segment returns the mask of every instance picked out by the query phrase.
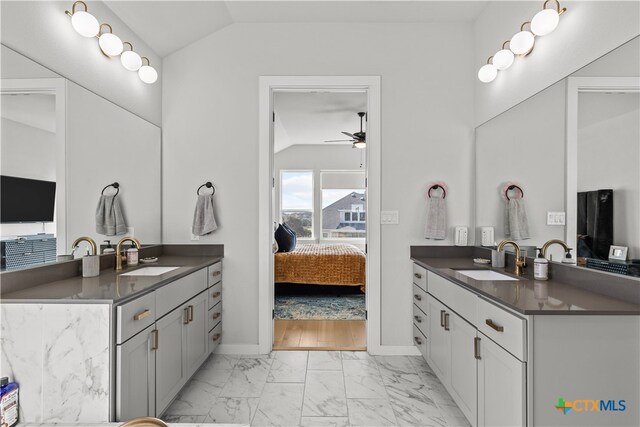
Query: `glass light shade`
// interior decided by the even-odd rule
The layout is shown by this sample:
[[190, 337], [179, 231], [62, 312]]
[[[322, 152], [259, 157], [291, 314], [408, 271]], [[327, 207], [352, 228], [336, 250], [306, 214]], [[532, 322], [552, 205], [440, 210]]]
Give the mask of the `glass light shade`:
[[120, 55], [123, 51], [123, 43], [119, 37], [111, 33], [103, 33], [99, 38], [99, 45], [102, 51], [107, 55], [112, 57]]
[[517, 55], [523, 55], [529, 53], [533, 47], [535, 42], [535, 37], [531, 32], [527, 31], [521, 31], [516, 34], [512, 38], [509, 45], [512, 52]]
[[94, 16], [87, 12], [83, 11], [79, 11], [72, 14], [71, 21], [72, 25], [76, 32], [82, 36], [87, 38], [94, 37], [99, 33], [99, 24], [97, 20]]
[[142, 65], [142, 61], [140, 56], [136, 52], [132, 51], [124, 51], [121, 55], [121, 62], [124, 68], [130, 71], [135, 71], [139, 70]]
[[362, 149], [366, 148], [366, 142], [364, 141], [358, 141], [353, 143], [353, 147], [360, 149]]
[[478, 72], [478, 77], [481, 82], [486, 83], [492, 82], [496, 78], [498, 71], [496, 67], [492, 64], [485, 64]]
[[535, 15], [531, 22], [531, 30], [535, 35], [539, 36], [543, 36], [548, 34], [555, 30], [559, 22], [559, 15], [557, 11], [553, 9], [544, 9]]
[[141, 67], [138, 71], [139, 76], [141, 80], [145, 83], [150, 84], [154, 83], [157, 79], [158, 75], [156, 71], [153, 67], [146, 65]]
[[495, 67], [499, 70], [505, 70], [513, 64], [514, 60], [514, 54], [508, 49], [502, 49], [496, 53], [493, 57], [492, 62]]

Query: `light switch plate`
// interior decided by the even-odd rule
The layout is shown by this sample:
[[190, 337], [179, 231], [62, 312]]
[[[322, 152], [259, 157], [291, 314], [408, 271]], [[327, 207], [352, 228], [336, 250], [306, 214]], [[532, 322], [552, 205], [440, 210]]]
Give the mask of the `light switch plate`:
[[398, 211], [381, 211], [381, 224], [386, 225], [392, 225], [399, 224], [399, 215]]
[[558, 226], [562, 226], [566, 225], [566, 213], [564, 212], [547, 212], [547, 225]]

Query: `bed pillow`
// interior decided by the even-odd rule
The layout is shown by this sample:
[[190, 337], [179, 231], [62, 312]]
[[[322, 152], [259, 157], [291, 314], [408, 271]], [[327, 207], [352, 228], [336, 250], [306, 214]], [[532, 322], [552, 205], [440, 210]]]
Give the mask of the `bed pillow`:
[[295, 248], [295, 239], [294, 234], [290, 232], [281, 224], [275, 232], [274, 236], [276, 241], [278, 245], [278, 252], [292, 252]]
[[293, 249], [294, 251], [297, 245], [297, 233], [289, 226], [285, 223], [283, 221], [282, 225], [292, 234], [293, 234], [294, 239], [293, 244]]

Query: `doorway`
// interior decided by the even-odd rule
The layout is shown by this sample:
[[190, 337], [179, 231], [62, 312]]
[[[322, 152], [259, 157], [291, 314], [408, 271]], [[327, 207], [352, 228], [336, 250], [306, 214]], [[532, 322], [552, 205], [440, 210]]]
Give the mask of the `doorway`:
[[[261, 186], [260, 197], [261, 212], [268, 214], [269, 226], [261, 219], [260, 282], [260, 352], [265, 353], [273, 349], [335, 349], [375, 351], [379, 344], [379, 227], [370, 224], [379, 224], [379, 77], [261, 77], [261, 119], [260, 176], [270, 176], [268, 193]], [[323, 265], [293, 271], [295, 277], [280, 277], [286, 263], [276, 263], [273, 252], [274, 226], [288, 221], [295, 230], [304, 253], [316, 248], [322, 253], [311, 253], [312, 257], [323, 258], [326, 247], [339, 243], [361, 248], [363, 277], [361, 285], [354, 279], [342, 281], [331, 274], [333, 269], [342, 271], [344, 267], [333, 268], [330, 260]], [[301, 99], [306, 96], [320, 98], [334, 96], [343, 100], [360, 96], [364, 101], [364, 105], [349, 112], [349, 123], [339, 124], [330, 129], [332, 133], [325, 136], [309, 134], [312, 125], [291, 125], [292, 114], [279, 113], [278, 99], [295, 98]], [[330, 297], [342, 302], [362, 298], [363, 318], [296, 318], [274, 318], [283, 304], [276, 304], [276, 296], [295, 297], [302, 294], [313, 302], [304, 311], [324, 310], [313, 303]], [[304, 156], [299, 154], [312, 151], [317, 150], [352, 152], [337, 157], [356, 158], [356, 165], [320, 164], [320, 155]], [[287, 180], [307, 183], [306, 204], [290, 205], [291, 194], [286, 194]], [[335, 105], [316, 106], [315, 116], [335, 114], [345, 103], [339, 102]], [[288, 151], [289, 157], [300, 161], [285, 166], [275, 156]], [[327, 230], [329, 213], [339, 218], [334, 230]], [[339, 317], [342, 307], [329, 304], [328, 312]], [[362, 131], [367, 136], [359, 141], [360, 121], [358, 113], [363, 113]], [[312, 169], [301, 161], [306, 157], [316, 163]], [[367, 148], [354, 148], [354, 142], [360, 142]], [[359, 178], [365, 182], [360, 186], [352, 184]], [[308, 262], [300, 261], [298, 266], [309, 266]], [[345, 310], [359, 310], [357, 304]], [[282, 134], [290, 138], [282, 144]], [[289, 109], [300, 113], [303, 108]]]

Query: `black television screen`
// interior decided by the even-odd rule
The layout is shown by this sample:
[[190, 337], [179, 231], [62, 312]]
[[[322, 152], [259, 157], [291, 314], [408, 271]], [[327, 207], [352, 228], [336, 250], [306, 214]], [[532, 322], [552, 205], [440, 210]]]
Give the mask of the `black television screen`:
[[0, 223], [41, 222], [52, 222], [54, 218], [55, 202], [56, 182], [30, 179], [7, 176], [0, 176]]

